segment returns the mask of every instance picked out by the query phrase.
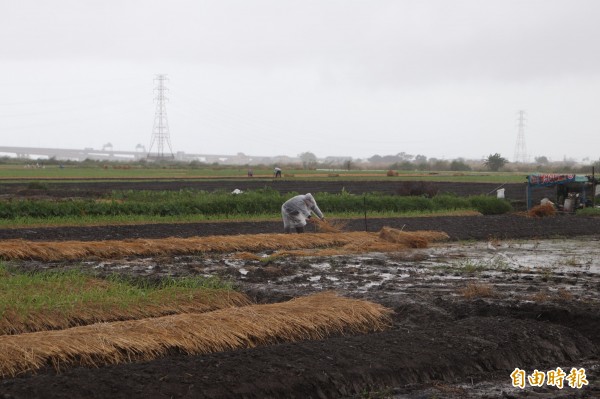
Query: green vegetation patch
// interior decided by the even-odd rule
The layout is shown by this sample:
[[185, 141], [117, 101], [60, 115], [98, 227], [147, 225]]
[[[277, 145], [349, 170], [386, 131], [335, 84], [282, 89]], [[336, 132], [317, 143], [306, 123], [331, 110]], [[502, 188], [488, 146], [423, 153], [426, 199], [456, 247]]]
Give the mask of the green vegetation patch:
[[[17, 220], [25, 218], [98, 217], [113, 217], [133, 218], [141, 216], [154, 217], [169, 217], [202, 215], [207, 219], [218, 216], [227, 218], [238, 217], [243, 218], [260, 216], [268, 218], [279, 217], [282, 203], [296, 193], [281, 194], [274, 189], [266, 188], [262, 190], [250, 191], [235, 195], [227, 192], [208, 192], [192, 190], [170, 191], [126, 191], [114, 192], [109, 199], [97, 200], [85, 199], [58, 201], [44, 199], [40, 200], [16, 200], [0, 202], [0, 218], [8, 220]], [[490, 196], [461, 197], [445, 194], [432, 197], [389, 195], [374, 193], [362, 195], [354, 195], [343, 192], [338, 194], [316, 193], [315, 197], [322, 211], [328, 214], [390, 213], [433, 212], [461, 210], [474, 210], [484, 214], [499, 214], [509, 212], [511, 208], [510, 204], [505, 200]]]
[[600, 216], [600, 208], [596, 208], [588, 207], [578, 210], [577, 209], [576, 215], [581, 216]]
[[[26, 168], [27, 161], [8, 160], [9, 164], [3, 164], [0, 158], [0, 179], [25, 181], [54, 180], [113, 180], [117, 179], [122, 181], [142, 179], [226, 179], [247, 180], [249, 168], [245, 166], [200, 164], [196, 162], [186, 163], [169, 163], [161, 164], [141, 162], [135, 163], [126, 162], [88, 161], [79, 162], [63, 161], [45, 161], [42, 168]], [[398, 181], [416, 181], [478, 182], [499, 183], [523, 183], [528, 172], [488, 172], [469, 171], [469, 166], [459, 161], [444, 164], [453, 170], [438, 170], [434, 171], [416, 170], [413, 164], [393, 164], [383, 169], [346, 170], [325, 168], [321, 169], [297, 169], [297, 166], [283, 166], [283, 180], [291, 180], [330, 181], [334, 179], [346, 179], [366, 181], [389, 180]], [[253, 180], [273, 179], [273, 167], [265, 165], [250, 166], [254, 175]], [[390, 168], [393, 173], [388, 175]]]
[[165, 279], [151, 283], [146, 280], [130, 280], [120, 277], [98, 278], [77, 270], [25, 272], [0, 264], [0, 334], [6, 334], [60, 328], [101, 321], [122, 320], [176, 313], [188, 310], [204, 311], [247, 302], [234, 292], [231, 284], [215, 278], [193, 277]]

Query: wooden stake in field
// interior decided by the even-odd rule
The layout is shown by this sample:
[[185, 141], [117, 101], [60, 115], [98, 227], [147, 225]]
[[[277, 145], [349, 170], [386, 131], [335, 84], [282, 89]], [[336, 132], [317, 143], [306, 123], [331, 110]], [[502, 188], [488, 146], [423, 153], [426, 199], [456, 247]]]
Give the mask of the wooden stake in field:
[[283, 303], [229, 308], [201, 314], [184, 314], [130, 321], [97, 324], [63, 330], [0, 336], [0, 376], [7, 377], [37, 370], [46, 365], [53, 365], [57, 370], [74, 366], [96, 366], [154, 359], [175, 351], [191, 354], [200, 354], [286, 342], [324, 338], [334, 334], [364, 333], [383, 330], [391, 325], [391, 310], [375, 303], [339, 297], [330, 292], [296, 299]]

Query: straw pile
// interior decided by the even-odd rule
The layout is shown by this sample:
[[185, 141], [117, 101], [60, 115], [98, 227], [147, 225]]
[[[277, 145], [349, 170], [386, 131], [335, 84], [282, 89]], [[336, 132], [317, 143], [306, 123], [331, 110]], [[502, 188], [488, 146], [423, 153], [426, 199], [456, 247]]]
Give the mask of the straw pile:
[[319, 232], [330, 233], [341, 233], [347, 226], [348, 222], [341, 220], [323, 220], [316, 218], [311, 218], [312, 223], [314, 224]]
[[242, 260], [251, 260], [255, 261], [260, 260], [263, 258], [261, 256], [248, 252], [239, 252], [235, 254], [235, 257]]
[[330, 292], [296, 299], [285, 303], [230, 308], [201, 314], [183, 314], [150, 319], [97, 324], [64, 330], [0, 336], [0, 376], [6, 377], [36, 370], [50, 364], [57, 370], [70, 366], [96, 366], [126, 362], [151, 360], [175, 352], [190, 354], [202, 354], [286, 342], [292, 342], [310, 339], [322, 339], [333, 334], [364, 333], [383, 330], [391, 325], [391, 310], [375, 303], [339, 297]]
[[355, 232], [342, 236], [338, 234], [320, 233], [316, 234], [267, 234], [224, 236], [215, 236], [183, 238], [147, 239], [109, 240], [103, 241], [86, 241], [34, 242], [22, 240], [8, 240], [0, 242], [0, 259], [32, 259], [45, 261], [72, 260], [91, 258], [98, 258], [103, 259], [130, 256], [163, 256], [189, 254], [200, 254], [212, 252], [257, 252], [276, 249], [316, 248], [321, 247], [341, 246], [356, 238]]
[[555, 216], [556, 214], [556, 209], [555, 209], [553, 204], [551, 203], [547, 203], [543, 204], [537, 205], [531, 208], [528, 212], [528, 216], [531, 217], [540, 217]]
[[355, 254], [369, 252], [392, 252], [408, 248], [421, 248], [425, 247], [431, 242], [442, 241], [450, 238], [446, 233], [438, 231], [425, 231], [403, 232], [396, 229], [388, 228], [384, 227], [379, 233], [361, 233], [360, 237], [355, 239], [340, 247], [332, 247], [320, 249], [286, 250], [278, 251], [271, 255], [272, 257], [293, 256], [331, 256], [349, 254]]
[[61, 329], [92, 324], [100, 322], [107, 322], [129, 320], [163, 316], [181, 313], [202, 313], [232, 307], [247, 306], [253, 302], [243, 293], [222, 290], [214, 291], [206, 289], [192, 294], [183, 294], [178, 298], [170, 298], [168, 303], [156, 304], [146, 303], [141, 306], [130, 305], [125, 308], [117, 306], [109, 306], [105, 304], [86, 304], [78, 308], [58, 310], [41, 308], [37, 311], [25, 314], [9, 307], [4, 309], [0, 318], [0, 334], [17, 334], [31, 332]]
[[498, 296], [492, 285], [488, 284], [473, 283], [469, 283], [467, 286], [459, 291], [462, 295], [464, 297], [468, 299], [484, 297], [493, 297]]
[[7, 240], [0, 242], [0, 259], [31, 259], [44, 261], [75, 260], [94, 258], [104, 259], [131, 256], [168, 256], [188, 254], [199, 254], [213, 252], [259, 252], [271, 250], [290, 250], [324, 248], [350, 248], [357, 252], [374, 250], [389, 251], [426, 245], [423, 241], [437, 240], [448, 237], [445, 233], [417, 232], [403, 232], [393, 233], [395, 229], [383, 228], [386, 232], [381, 234], [364, 232], [292, 234], [267, 234], [181, 238], [112, 240], [87, 242], [74, 241], [44, 242], [17, 240]]
[[383, 227], [379, 233], [379, 237], [389, 242], [401, 244], [406, 247], [411, 248], [424, 248], [428, 246], [429, 242], [446, 240], [450, 238], [446, 233], [437, 231], [429, 231], [407, 232], [387, 227]]

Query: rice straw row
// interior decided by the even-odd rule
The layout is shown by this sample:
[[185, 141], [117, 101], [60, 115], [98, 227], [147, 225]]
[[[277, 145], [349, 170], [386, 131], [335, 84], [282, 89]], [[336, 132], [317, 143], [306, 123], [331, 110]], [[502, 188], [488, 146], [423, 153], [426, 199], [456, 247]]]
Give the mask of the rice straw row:
[[0, 320], [0, 335], [62, 329], [102, 322], [120, 321], [165, 316], [180, 313], [202, 313], [235, 306], [246, 306], [252, 303], [247, 295], [235, 291], [202, 289], [192, 294], [184, 294], [179, 297], [171, 298], [164, 303], [145, 303], [140, 306], [133, 304], [126, 307], [90, 303], [70, 309], [52, 309], [42, 308], [28, 313], [20, 312], [8, 306], [2, 309]]
[[0, 376], [9, 377], [37, 370], [45, 366], [52, 366], [58, 371], [67, 367], [81, 366], [96, 367], [109, 364], [151, 360], [176, 352], [193, 355], [279, 343], [324, 338], [335, 334], [364, 333], [382, 330], [390, 326], [391, 310], [375, 303], [340, 297], [331, 293], [323, 293], [282, 303], [229, 308], [200, 314], [183, 314], [129, 321], [96, 324], [62, 330], [0, 336]]
[[429, 241], [448, 239], [444, 232], [404, 232], [385, 227], [380, 233], [362, 232], [287, 234], [266, 234], [180, 238], [111, 240], [99, 241], [67, 241], [45, 242], [18, 240], [7, 240], [0, 242], [0, 259], [8, 260], [15, 259], [28, 259], [46, 261], [117, 258], [129, 256], [155, 256], [193, 254], [200, 254], [214, 252], [258, 252], [270, 250], [289, 250], [344, 247], [356, 251], [376, 250], [389, 251], [405, 248], [425, 247]]

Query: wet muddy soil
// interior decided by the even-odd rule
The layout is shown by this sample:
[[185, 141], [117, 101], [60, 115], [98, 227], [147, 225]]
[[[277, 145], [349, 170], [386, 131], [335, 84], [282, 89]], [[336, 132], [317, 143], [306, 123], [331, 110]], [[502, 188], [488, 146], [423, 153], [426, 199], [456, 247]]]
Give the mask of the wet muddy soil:
[[[354, 336], [337, 336], [318, 341], [291, 343], [199, 356], [175, 355], [150, 362], [101, 367], [65, 369], [58, 373], [49, 368], [39, 373], [0, 381], [0, 398], [374, 398], [600, 398], [600, 230], [600, 220], [564, 216], [548, 219], [528, 219], [514, 214], [497, 217], [390, 219], [379, 223], [412, 230], [431, 229], [447, 231], [454, 240], [424, 248], [384, 254], [378, 253], [324, 257], [273, 257], [271, 253], [259, 253], [260, 259], [250, 260], [231, 254], [45, 263], [30, 261], [19, 262], [14, 265], [32, 270], [43, 268], [82, 268], [101, 275], [117, 273], [156, 280], [165, 276], [216, 275], [229, 280], [259, 303], [275, 302], [330, 289], [342, 295], [374, 301], [395, 309], [393, 324], [386, 332]], [[238, 224], [231, 223], [106, 227], [78, 229], [32, 229], [11, 231], [28, 239], [94, 239], [199, 235], [279, 231], [279, 222]], [[585, 370], [588, 383], [579, 389], [566, 384], [562, 390], [550, 385], [513, 387], [510, 375], [513, 369], [551, 371], [559, 367], [568, 374], [572, 368]], [[1, 230], [0, 238], [8, 238], [6, 230]]]

